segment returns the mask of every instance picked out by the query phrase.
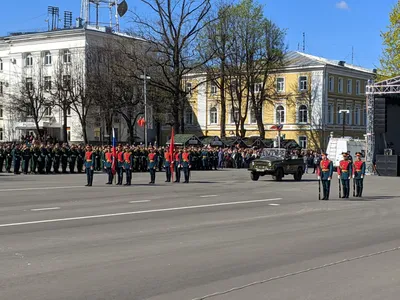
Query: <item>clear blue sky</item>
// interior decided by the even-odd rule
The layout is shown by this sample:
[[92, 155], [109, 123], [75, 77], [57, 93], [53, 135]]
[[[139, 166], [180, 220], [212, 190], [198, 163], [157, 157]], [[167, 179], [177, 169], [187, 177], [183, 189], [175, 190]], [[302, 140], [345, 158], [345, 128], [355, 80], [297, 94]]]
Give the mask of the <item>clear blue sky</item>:
[[[297, 50], [299, 42], [302, 50], [303, 31], [306, 33], [306, 53], [333, 59], [343, 60], [351, 64], [352, 54], [352, 47], [354, 47], [354, 64], [370, 68], [378, 67], [382, 46], [380, 32], [385, 29], [388, 24], [389, 13], [394, 4], [399, 0], [282, 0], [259, 0], [265, 7], [265, 15], [287, 31], [287, 41], [290, 50]], [[47, 17], [47, 6], [51, 5], [60, 7], [60, 17], [62, 18], [64, 10], [69, 10], [73, 12], [73, 20], [79, 16], [80, 6], [80, 0], [24, 0], [12, 1], [0, 0], [0, 36], [4, 36], [13, 31], [27, 31], [47, 28], [47, 23], [43, 22]], [[131, 8], [145, 13], [145, 7], [136, 0], [126, 0]], [[129, 26], [129, 13], [125, 18], [124, 27]], [[107, 16], [107, 11], [103, 13]]]

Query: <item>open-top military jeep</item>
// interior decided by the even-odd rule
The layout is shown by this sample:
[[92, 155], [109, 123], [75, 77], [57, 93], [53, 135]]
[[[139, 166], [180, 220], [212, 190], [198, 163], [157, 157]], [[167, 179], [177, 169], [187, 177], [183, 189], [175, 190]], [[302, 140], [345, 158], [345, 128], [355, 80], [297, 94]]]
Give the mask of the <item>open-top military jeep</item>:
[[289, 151], [285, 149], [279, 148], [269, 148], [263, 150], [261, 157], [251, 162], [248, 170], [251, 172], [251, 179], [256, 182], [260, 176], [268, 175], [272, 175], [272, 178], [277, 181], [281, 181], [285, 175], [293, 175], [295, 181], [300, 181], [305, 171], [305, 167], [303, 157], [295, 156], [291, 155]]

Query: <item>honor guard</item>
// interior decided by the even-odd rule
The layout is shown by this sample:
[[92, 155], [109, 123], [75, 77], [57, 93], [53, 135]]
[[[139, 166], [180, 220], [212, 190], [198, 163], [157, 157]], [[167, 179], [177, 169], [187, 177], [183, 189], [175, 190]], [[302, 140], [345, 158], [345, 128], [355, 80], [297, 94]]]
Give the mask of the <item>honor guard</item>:
[[86, 174], [87, 176], [87, 185], [85, 186], [92, 186], [94, 174], [94, 164], [95, 156], [92, 150], [92, 146], [88, 145], [87, 144], [85, 155], [85, 162], [84, 160]]
[[123, 149], [121, 145], [119, 145], [117, 153], [117, 166], [116, 168], [118, 179], [117, 185], [122, 185], [123, 180], [123, 176], [124, 158], [124, 154]]
[[353, 172], [352, 171], [352, 164], [350, 160], [349, 159], [349, 154], [345, 152], [342, 153], [343, 157], [343, 161], [342, 159], [339, 163], [338, 169], [337, 167], [338, 179], [342, 181], [341, 182], [343, 187], [343, 194], [342, 198], [349, 198], [350, 192], [350, 180], [352, 176]]
[[184, 175], [185, 180], [184, 183], [189, 183], [190, 174], [191, 162], [191, 157], [187, 150], [188, 149], [184, 149], [184, 151], [182, 154], [182, 164]]
[[110, 148], [109, 148], [107, 149], [106, 149], [104, 165], [104, 167], [108, 176], [108, 182], [105, 184], [112, 184], [113, 180], [112, 164], [113, 162], [113, 155]]
[[330, 188], [331, 181], [333, 173], [333, 163], [327, 158], [327, 154], [326, 153], [322, 153], [322, 159], [320, 163], [320, 166], [317, 171], [318, 175], [318, 180], [321, 180], [323, 188], [323, 196], [322, 200], [329, 200]]
[[155, 152], [153, 148], [152, 149], [151, 147], [150, 152], [148, 155], [148, 160], [147, 164], [150, 175], [151, 181], [148, 183], [151, 184], [155, 184], [156, 174], [156, 169], [158, 162], [157, 154]]
[[353, 168], [353, 177], [355, 181], [356, 189], [356, 193], [355, 197], [362, 197], [363, 187], [363, 182], [365, 174], [366, 168], [365, 162], [361, 160], [362, 155], [359, 151], [356, 154], [356, 160], [354, 161]]
[[168, 146], [165, 150], [164, 155], [164, 166], [166, 174], [166, 181], [164, 182], [171, 182], [171, 172], [172, 156], [170, 152]]
[[182, 162], [182, 150], [180, 149], [176, 152], [174, 152], [174, 170], [176, 178], [174, 182], [177, 183], [181, 182], [180, 181], [181, 176]]
[[132, 173], [133, 163], [133, 157], [129, 147], [127, 147], [125, 148], [124, 159], [124, 168], [126, 175], [126, 182], [125, 186], [130, 186], [131, 184]]

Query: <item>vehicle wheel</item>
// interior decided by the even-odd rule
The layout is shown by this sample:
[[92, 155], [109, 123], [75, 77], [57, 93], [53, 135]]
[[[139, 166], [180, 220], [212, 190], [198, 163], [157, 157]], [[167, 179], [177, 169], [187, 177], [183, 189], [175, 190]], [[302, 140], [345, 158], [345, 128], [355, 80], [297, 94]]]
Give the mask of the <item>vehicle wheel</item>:
[[303, 173], [303, 172], [301, 168], [298, 168], [298, 169], [294, 175], [293, 176], [295, 181], [301, 181]]
[[283, 169], [279, 168], [279, 170], [278, 168], [275, 174], [275, 176], [273, 176], [273, 179], [277, 181], [282, 181], [282, 179], [284, 176], [284, 174]]
[[251, 172], [250, 176], [252, 181], [258, 181], [260, 175], [257, 173]]

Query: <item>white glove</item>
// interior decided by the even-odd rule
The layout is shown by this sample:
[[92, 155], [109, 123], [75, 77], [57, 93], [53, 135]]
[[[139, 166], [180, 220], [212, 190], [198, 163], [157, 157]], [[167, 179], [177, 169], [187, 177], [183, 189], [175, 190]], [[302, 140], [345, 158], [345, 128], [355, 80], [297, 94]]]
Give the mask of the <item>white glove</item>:
[[341, 179], [341, 177], [342, 176], [338, 175], [338, 179]]
[[318, 176], [318, 180], [321, 180], [321, 178], [322, 177]]
[[361, 175], [361, 179], [365, 178], [364, 177], [364, 175]]
[[331, 179], [331, 177], [329, 177], [328, 180], [329, 182]]

